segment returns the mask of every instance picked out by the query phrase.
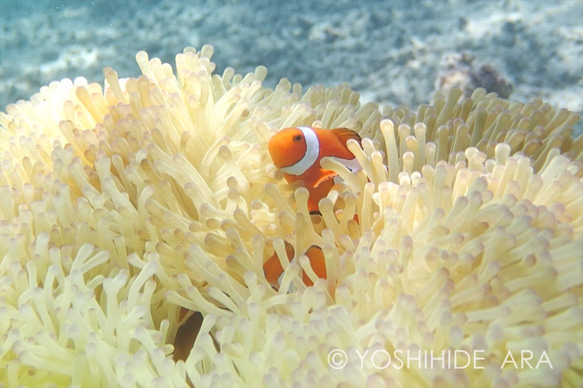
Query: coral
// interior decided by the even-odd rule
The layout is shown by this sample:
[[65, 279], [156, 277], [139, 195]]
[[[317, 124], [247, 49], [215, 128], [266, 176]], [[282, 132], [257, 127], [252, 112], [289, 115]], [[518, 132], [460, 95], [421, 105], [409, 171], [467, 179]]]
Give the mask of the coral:
[[[199, 52], [189, 48], [176, 57], [176, 70], [141, 52], [136, 56], [143, 75], [120, 81], [113, 69], [105, 69], [105, 87], [82, 80], [53, 82], [28, 101], [11, 105], [0, 116], [1, 165], [0, 190], [0, 379], [10, 386], [47, 384], [86, 386], [227, 386], [329, 386], [339, 384], [384, 386], [577, 385], [583, 380], [583, 270], [581, 254], [583, 247], [583, 137], [570, 137], [577, 115], [536, 100], [526, 103], [507, 101], [478, 88], [469, 98], [456, 89], [435, 95], [433, 102], [414, 110], [359, 103], [359, 95], [344, 84], [336, 88], [313, 87], [307, 90], [284, 79], [272, 90], [262, 86], [266, 68], [241, 76], [228, 67], [222, 75], [213, 74], [212, 47], [206, 46]], [[267, 156], [267, 140], [280, 128], [299, 125], [353, 128], [363, 137], [362, 147], [349, 143], [364, 170], [350, 175], [332, 160], [323, 160], [324, 168], [334, 169], [345, 179], [320, 202], [322, 217], [308, 214], [306, 189], [286, 184]], [[480, 355], [478, 368], [429, 367], [418, 360], [398, 369], [397, 359], [388, 366], [386, 355], [457, 351]], [[273, 289], [263, 275], [262, 264], [275, 253], [285, 258], [286, 242], [291, 243], [298, 258], [286, 267], [279, 292]], [[302, 252], [312, 245], [323, 248], [328, 280], [318, 279]], [[507, 358], [521, 360], [522, 350], [549, 357], [537, 369], [519, 368]], [[302, 271], [315, 283], [309, 288], [302, 282]], [[183, 345], [189, 335], [195, 337], [193, 349]]]
[[463, 53], [452, 53], [445, 55], [442, 61], [440, 70], [435, 83], [435, 89], [441, 91], [447, 92], [454, 88], [458, 88], [462, 90], [465, 96], [470, 96], [475, 89], [482, 88], [489, 92], [495, 92], [499, 97], [508, 98], [511, 94], [513, 90], [513, 84], [508, 80], [497, 70], [491, 64], [483, 64], [478, 67], [474, 64], [474, 55], [465, 52]]

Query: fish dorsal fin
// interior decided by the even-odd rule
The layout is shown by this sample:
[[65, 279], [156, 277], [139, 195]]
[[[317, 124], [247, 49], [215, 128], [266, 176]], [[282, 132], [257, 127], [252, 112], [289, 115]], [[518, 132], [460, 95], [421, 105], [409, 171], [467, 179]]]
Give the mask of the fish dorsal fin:
[[344, 144], [350, 139], [355, 139], [359, 144], [361, 143], [361, 139], [360, 135], [356, 132], [347, 128], [337, 128], [335, 129], [331, 129], [331, 130], [338, 139]]

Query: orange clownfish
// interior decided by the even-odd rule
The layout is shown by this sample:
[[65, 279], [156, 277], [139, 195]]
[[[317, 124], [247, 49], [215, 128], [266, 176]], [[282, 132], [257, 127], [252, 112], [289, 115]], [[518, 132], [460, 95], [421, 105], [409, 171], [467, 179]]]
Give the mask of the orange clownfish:
[[[276, 252], [263, 265], [265, 276], [269, 283], [275, 288], [279, 289], [283, 273], [283, 269]], [[326, 279], [327, 274], [326, 271], [325, 260], [322, 249], [318, 246], [312, 244], [305, 253], [315, 274], [320, 278]], [[293, 246], [287, 242], [285, 242], [286, 253], [288, 261], [292, 261], [295, 252]], [[304, 271], [302, 271], [302, 280], [306, 286], [311, 286], [314, 284]]]
[[347, 148], [346, 144], [349, 139], [354, 139], [360, 143], [362, 138], [355, 132], [347, 128], [323, 129], [303, 126], [299, 127], [282, 129], [269, 140], [268, 150], [275, 166], [284, 172], [285, 179], [290, 183], [303, 180], [303, 185], [309, 190], [308, 209], [311, 213], [319, 213], [318, 202], [326, 196], [335, 183], [334, 179], [339, 175], [333, 171], [323, 169], [320, 164], [321, 159], [325, 157], [332, 157], [344, 164], [349, 170], [356, 172], [362, 168], [351, 151]]

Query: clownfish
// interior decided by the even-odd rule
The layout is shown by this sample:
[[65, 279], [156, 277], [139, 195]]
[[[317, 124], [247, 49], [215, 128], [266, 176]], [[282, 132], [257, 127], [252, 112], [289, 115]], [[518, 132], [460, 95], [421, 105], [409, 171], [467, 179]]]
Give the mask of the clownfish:
[[[279, 289], [284, 270], [279, 260], [277, 253], [275, 253], [264, 263], [263, 268], [265, 276], [268, 281], [274, 288]], [[322, 249], [318, 246], [312, 244], [305, 253], [315, 274], [320, 278], [326, 279], [327, 274], [326, 271], [325, 260]], [[294, 256], [295, 251], [292, 245], [286, 241], [285, 243], [285, 247], [287, 259], [291, 262]], [[302, 280], [306, 286], [311, 286], [314, 284], [304, 271], [302, 271]]]
[[285, 179], [289, 184], [300, 180], [309, 191], [308, 210], [312, 213], [319, 213], [318, 202], [327, 195], [335, 183], [334, 179], [339, 175], [335, 172], [323, 169], [320, 164], [321, 159], [325, 157], [331, 157], [339, 161], [354, 173], [362, 168], [346, 144], [349, 139], [354, 139], [360, 144], [361, 138], [356, 132], [346, 128], [328, 129], [322, 129], [303, 126], [282, 129], [268, 141], [268, 151], [276, 167], [283, 171]]

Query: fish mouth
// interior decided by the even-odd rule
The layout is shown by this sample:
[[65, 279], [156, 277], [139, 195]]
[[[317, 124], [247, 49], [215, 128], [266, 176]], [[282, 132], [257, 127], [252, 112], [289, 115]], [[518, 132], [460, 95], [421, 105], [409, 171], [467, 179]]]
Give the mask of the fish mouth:
[[293, 163], [285, 159], [289, 159], [289, 155], [281, 151], [285, 148], [283, 142], [279, 139], [274, 137], [269, 140], [268, 145], [268, 151], [276, 167], [280, 168], [284, 168], [292, 165]]

